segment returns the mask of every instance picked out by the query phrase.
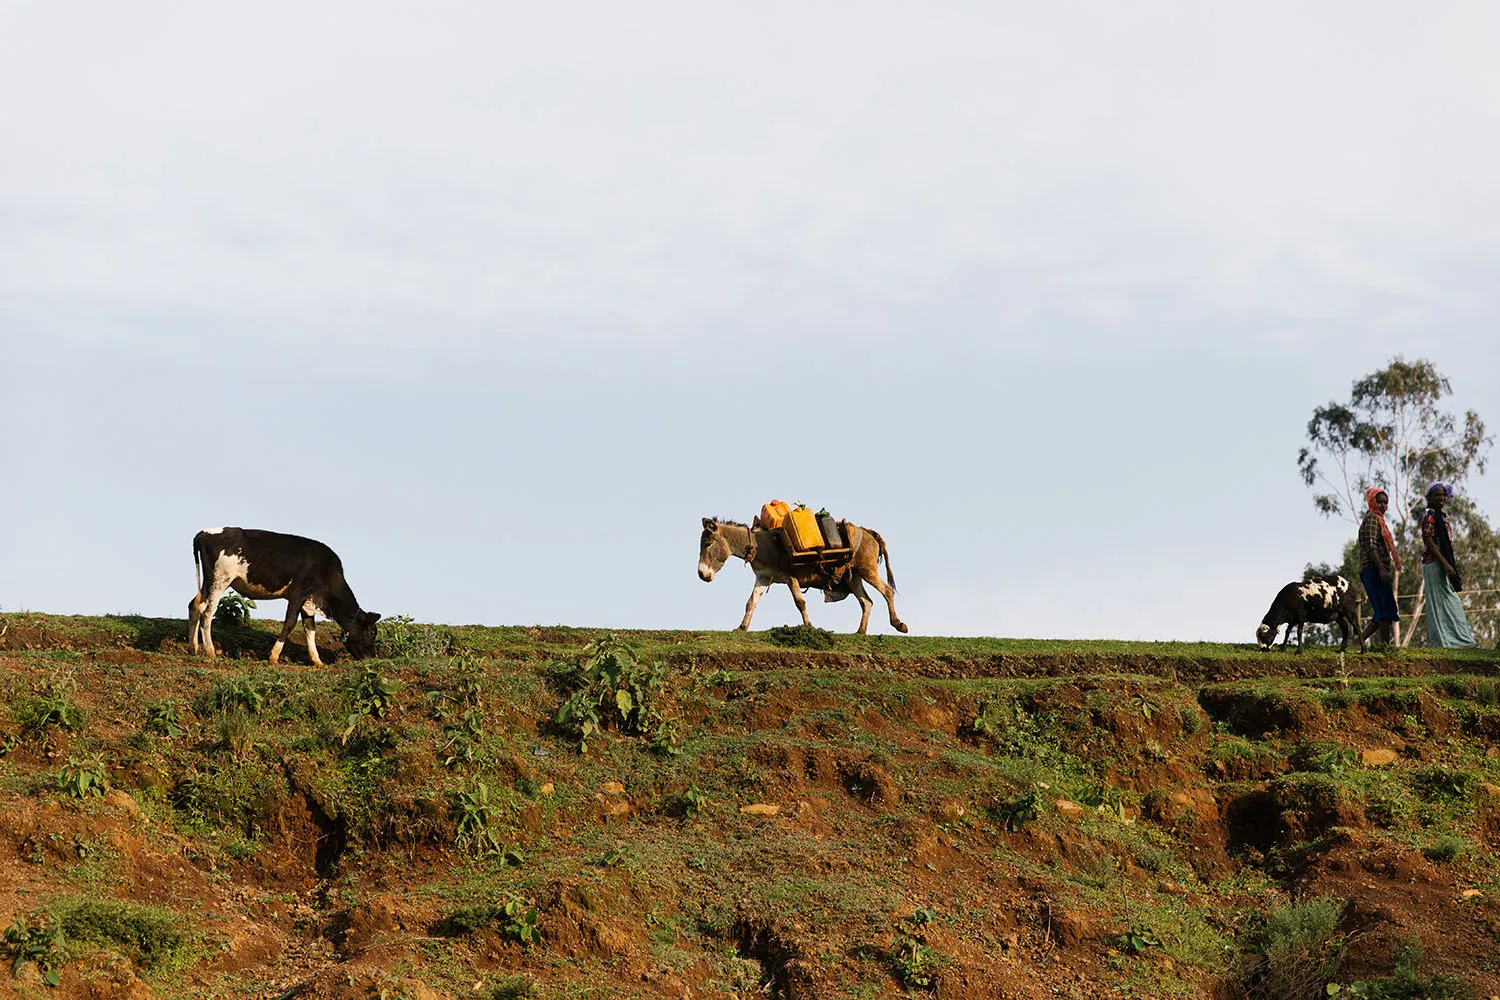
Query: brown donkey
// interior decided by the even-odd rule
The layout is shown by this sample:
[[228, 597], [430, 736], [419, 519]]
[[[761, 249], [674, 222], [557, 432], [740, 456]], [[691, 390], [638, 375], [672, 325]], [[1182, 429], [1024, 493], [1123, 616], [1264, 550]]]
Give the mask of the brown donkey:
[[[802, 591], [804, 587], [827, 588], [833, 585], [826, 575], [815, 570], [799, 571], [800, 576], [794, 576], [790, 559], [780, 539], [770, 530], [727, 520], [704, 518], [698, 565], [698, 576], [709, 583], [732, 555], [744, 559], [755, 573], [755, 583], [738, 630], [747, 630], [759, 600], [772, 584], [786, 584], [790, 589], [804, 624], [811, 625]], [[909, 628], [898, 618], [894, 604], [895, 586], [885, 542], [877, 532], [850, 524], [846, 528], [854, 552], [847, 576], [840, 581], [859, 601], [862, 612], [858, 634], [866, 633], [873, 602], [864, 586], [867, 581], [883, 596], [888, 606], [891, 625], [904, 634]], [[887, 579], [883, 582], [879, 575], [879, 561], [885, 558]]]

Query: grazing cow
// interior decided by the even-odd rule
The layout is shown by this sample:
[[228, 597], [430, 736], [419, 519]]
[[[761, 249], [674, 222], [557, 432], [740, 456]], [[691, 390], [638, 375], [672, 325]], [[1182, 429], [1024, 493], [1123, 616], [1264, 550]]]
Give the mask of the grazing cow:
[[[1339, 649], [1344, 652], [1350, 634], [1358, 636], [1360, 615], [1357, 595], [1352, 592], [1349, 582], [1341, 575], [1288, 584], [1280, 590], [1256, 632], [1261, 651], [1271, 650], [1280, 625], [1286, 624], [1286, 632], [1281, 647], [1285, 651], [1294, 625], [1299, 638], [1298, 653], [1303, 649], [1303, 629], [1305, 624], [1339, 624], [1342, 640]], [[1360, 639], [1360, 651], [1364, 652], [1364, 641]]]
[[[811, 625], [802, 591], [804, 586], [835, 588], [834, 583], [815, 571], [793, 575], [790, 557], [781, 541], [772, 531], [758, 526], [753, 528], [734, 521], [704, 518], [697, 575], [709, 583], [731, 555], [744, 559], [755, 573], [754, 586], [738, 631], [747, 630], [758, 602], [772, 584], [786, 584], [791, 591], [804, 624]], [[844, 587], [857, 598], [862, 610], [859, 634], [866, 633], [872, 602], [864, 586], [866, 581], [883, 596], [888, 606], [891, 625], [904, 634], [909, 628], [898, 618], [894, 605], [895, 586], [885, 542], [877, 532], [850, 524], [846, 527], [853, 555], [847, 576], [840, 576], [837, 587]], [[887, 581], [879, 577], [879, 561], [885, 558]]]
[[335, 620], [342, 628], [344, 645], [355, 659], [369, 657], [375, 650], [377, 613], [362, 611], [344, 576], [340, 558], [325, 544], [308, 538], [269, 531], [229, 527], [197, 532], [192, 543], [199, 576], [199, 590], [188, 605], [191, 652], [198, 653], [200, 632], [209, 657], [216, 655], [211, 634], [212, 620], [222, 594], [230, 587], [252, 600], [285, 599], [289, 603], [284, 626], [271, 651], [270, 663], [278, 663], [284, 644], [300, 615], [303, 620], [308, 652], [313, 663], [322, 666], [316, 646], [316, 615]]

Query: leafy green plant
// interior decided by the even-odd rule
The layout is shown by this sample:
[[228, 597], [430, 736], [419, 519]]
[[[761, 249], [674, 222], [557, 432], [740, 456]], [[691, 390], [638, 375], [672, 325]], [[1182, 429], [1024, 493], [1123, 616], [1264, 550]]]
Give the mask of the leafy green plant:
[[179, 705], [170, 701], [159, 701], [148, 704], [146, 711], [145, 731], [173, 739], [180, 737], [182, 733]]
[[1152, 948], [1160, 948], [1162, 944], [1160, 938], [1148, 930], [1134, 927], [1117, 936], [1113, 940], [1114, 947], [1125, 954], [1134, 955], [1139, 955]]
[[896, 979], [904, 988], [930, 990], [935, 988], [938, 975], [948, 963], [947, 956], [912, 936], [901, 934], [892, 940], [890, 955], [890, 963]]
[[540, 942], [541, 931], [538, 909], [527, 900], [515, 896], [502, 907], [505, 920], [502, 929], [507, 937], [520, 943], [524, 949], [529, 950]]
[[1044, 799], [1039, 789], [1033, 789], [1027, 792], [1021, 793], [1004, 800], [996, 809], [997, 817], [1007, 830], [1017, 833], [1029, 822], [1037, 818], [1043, 810]]
[[56, 786], [63, 794], [73, 798], [102, 797], [109, 787], [107, 773], [102, 762], [70, 759], [63, 767], [56, 780]]
[[454, 810], [456, 817], [456, 839], [458, 844], [480, 854], [501, 850], [502, 846], [491, 828], [494, 812], [489, 789], [485, 782], [476, 778], [466, 787], [454, 792]]
[[366, 669], [354, 686], [352, 691], [353, 711], [346, 721], [346, 727], [341, 736], [341, 743], [347, 745], [349, 738], [362, 721], [368, 718], [381, 718], [387, 715], [395, 702], [395, 697], [401, 686], [399, 681], [383, 676], [373, 669]]
[[249, 675], [241, 675], [219, 684], [205, 697], [194, 703], [201, 711], [205, 709], [219, 713], [239, 711], [252, 715], [258, 714], [267, 707], [269, 700], [274, 696], [284, 696], [287, 689], [285, 681], [278, 678], [266, 678]]
[[587, 741], [610, 726], [624, 733], [640, 735], [649, 732], [664, 718], [657, 707], [657, 699], [665, 685], [666, 667], [659, 663], [641, 663], [629, 648], [611, 636], [607, 635], [587, 647], [572, 661], [554, 665], [564, 686], [572, 692], [556, 712], [555, 721], [558, 727], [577, 741], [581, 752], [587, 752]]
[[1160, 709], [1160, 705], [1148, 699], [1145, 695], [1142, 694], [1133, 696], [1130, 700], [1131, 705], [1140, 713], [1145, 720], [1150, 721]]
[[1360, 998], [1364, 1000], [1474, 1000], [1476, 994], [1473, 986], [1466, 981], [1455, 976], [1426, 974], [1420, 971], [1424, 956], [1421, 948], [1415, 945], [1405, 945], [1395, 949], [1394, 968], [1391, 974], [1374, 979], [1346, 984], [1330, 983], [1325, 990], [1326, 997], [1345, 998]]
[[40, 693], [23, 701], [17, 706], [15, 717], [18, 724], [24, 728], [41, 733], [52, 726], [71, 731], [81, 730], [83, 723], [82, 713], [74, 701], [76, 683], [71, 675], [52, 677]]
[[1470, 793], [1477, 782], [1474, 774], [1468, 771], [1446, 768], [1439, 765], [1421, 768], [1412, 774], [1412, 788], [1427, 802], [1455, 802], [1465, 799]]
[[60, 978], [57, 968], [61, 961], [63, 938], [61, 925], [48, 914], [37, 923], [29, 923], [25, 915], [18, 915], [0, 937], [12, 961], [13, 976], [18, 976], [25, 963], [32, 962], [37, 965], [46, 984], [54, 987], [60, 985]]
[[250, 611], [257, 607], [254, 601], [230, 589], [222, 595], [213, 617], [213, 628], [240, 627], [247, 625], [251, 618]]
[[695, 785], [690, 785], [678, 798], [683, 815], [698, 815], [706, 809], [710, 802], [709, 796]]

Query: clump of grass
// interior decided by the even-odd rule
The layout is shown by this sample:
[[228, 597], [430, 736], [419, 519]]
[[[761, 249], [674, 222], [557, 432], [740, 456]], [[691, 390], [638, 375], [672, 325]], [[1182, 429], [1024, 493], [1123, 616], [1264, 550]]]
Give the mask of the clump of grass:
[[1431, 803], [1456, 802], [1463, 800], [1470, 794], [1476, 782], [1476, 777], [1472, 772], [1438, 766], [1430, 766], [1418, 770], [1412, 774], [1412, 787], [1424, 800]]
[[777, 645], [818, 650], [831, 650], [834, 646], [834, 635], [830, 631], [808, 625], [779, 626], [769, 629], [766, 634], [768, 640]]
[[523, 974], [505, 976], [494, 986], [490, 996], [490, 1000], [524, 1000], [541, 996], [541, 989], [533, 979]]
[[1443, 834], [1438, 837], [1430, 844], [1421, 848], [1421, 853], [1430, 860], [1439, 863], [1450, 863], [1468, 852], [1470, 846], [1463, 838], [1450, 834]]
[[1405, 945], [1396, 950], [1393, 973], [1372, 980], [1357, 982], [1345, 986], [1341, 984], [1330, 985], [1327, 990], [1327, 996], [1359, 998], [1363, 1000], [1474, 1000], [1476, 993], [1472, 985], [1458, 977], [1426, 974], [1420, 971], [1424, 956], [1421, 948], [1415, 945]]
[[537, 908], [528, 901], [519, 897], [513, 897], [504, 904], [461, 907], [450, 912], [441, 922], [442, 928], [449, 934], [468, 935], [489, 927], [498, 927], [504, 936], [521, 944], [528, 949], [540, 941], [540, 920]]

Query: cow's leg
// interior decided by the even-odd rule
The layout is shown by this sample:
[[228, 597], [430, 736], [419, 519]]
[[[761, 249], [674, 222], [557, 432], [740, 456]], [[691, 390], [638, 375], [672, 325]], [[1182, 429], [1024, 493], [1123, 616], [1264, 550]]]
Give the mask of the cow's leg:
[[302, 616], [307, 648], [312, 664], [319, 667], [324, 666], [319, 656], [316, 644], [316, 617], [303, 611]]
[[284, 645], [296, 623], [301, 609], [297, 602], [289, 599], [287, 612], [284, 621], [283, 627], [270, 652], [269, 660], [270, 664], [278, 664]]
[[869, 571], [862, 573], [867, 581], [881, 594], [888, 606], [889, 618], [891, 626], [901, 633], [907, 633], [908, 627], [898, 617], [894, 604], [894, 590], [879, 575], [877, 566], [873, 564]]
[[1304, 622], [1299, 622], [1297, 627], [1298, 635], [1298, 642], [1297, 653], [1299, 654], [1303, 653], [1305, 624]]
[[229, 589], [229, 582], [215, 578], [212, 583], [207, 596], [203, 603], [201, 614], [201, 627], [204, 645], [208, 658], [213, 659], [216, 654], [211, 632], [213, 618], [220, 600], [225, 592]]
[[808, 614], [804, 595], [798, 581], [793, 578], [788, 581], [788, 585], [802, 619], [804, 625], [811, 627], [812, 623]]
[[199, 633], [201, 625], [203, 605], [201, 595], [196, 592], [188, 606], [189, 641], [191, 655], [197, 655], [199, 648]]
[[760, 600], [769, 588], [771, 584], [768, 579], [757, 576], [750, 596], [747, 602], [744, 616], [737, 630], [742, 631], [748, 630], [754, 611]]
[[1293, 623], [1287, 622], [1285, 626], [1285, 632], [1283, 640], [1280, 647], [1283, 652], [1287, 650], [1293, 630]]
[[862, 611], [860, 624], [856, 634], [866, 634], [871, 610], [873, 606], [873, 602], [864, 586], [863, 580], [857, 575], [850, 575], [848, 582], [850, 591], [855, 597], [859, 603]]

